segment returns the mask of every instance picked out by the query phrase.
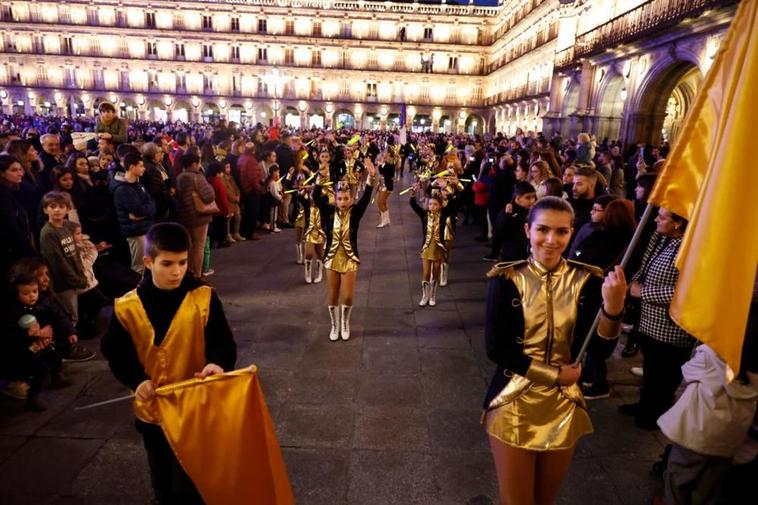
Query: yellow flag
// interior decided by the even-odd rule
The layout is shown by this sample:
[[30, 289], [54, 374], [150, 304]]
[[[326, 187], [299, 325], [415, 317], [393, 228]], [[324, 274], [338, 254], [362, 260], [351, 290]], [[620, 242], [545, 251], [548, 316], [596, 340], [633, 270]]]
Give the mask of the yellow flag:
[[265, 402], [256, 371], [254, 367], [209, 377], [203, 380], [195, 379], [157, 388], [156, 406], [161, 416], [161, 426], [180, 463], [195, 485], [207, 505], [248, 505], [253, 504], [290, 505], [295, 503], [273, 424]]
[[670, 308], [671, 317], [684, 329], [713, 348], [727, 363], [734, 372], [738, 371], [758, 260], [758, 207], [755, 202], [755, 189], [758, 185], [758, 171], [751, 148], [758, 109], [758, 0], [746, 0], [741, 3], [732, 24], [688, 115], [678, 141], [666, 162], [650, 198], [650, 202], [690, 219], [677, 259], [680, 276]]

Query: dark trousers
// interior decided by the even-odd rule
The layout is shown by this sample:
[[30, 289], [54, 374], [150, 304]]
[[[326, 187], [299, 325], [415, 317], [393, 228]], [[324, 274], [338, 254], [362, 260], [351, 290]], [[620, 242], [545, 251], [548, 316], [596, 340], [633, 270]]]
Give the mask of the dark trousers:
[[52, 379], [59, 376], [62, 368], [62, 358], [54, 348], [49, 347], [36, 353], [26, 352], [22, 355], [18, 356], [10, 356], [6, 357], [7, 363], [3, 372], [3, 377], [14, 380], [23, 380], [29, 382], [28, 397], [32, 398], [37, 396], [40, 392], [49, 373]]
[[665, 504], [670, 505], [715, 505], [719, 502], [722, 486], [732, 466], [731, 458], [705, 455], [692, 451], [674, 443], [667, 462], [667, 467], [664, 474], [665, 496]]
[[136, 420], [136, 428], [142, 434], [145, 449], [147, 453], [152, 483], [158, 505], [203, 505], [204, 503], [195, 486], [178, 461], [160, 426], [146, 423]]
[[95, 331], [95, 324], [100, 311], [106, 306], [112, 303], [97, 286], [87, 291], [79, 294], [78, 313], [79, 311], [78, 326], [79, 337], [85, 339], [93, 338]]
[[243, 210], [242, 215], [241, 232], [243, 236], [250, 237], [255, 232], [260, 215], [261, 195], [251, 192], [250, 193], [246, 193], [242, 196]]
[[643, 357], [643, 381], [640, 393], [640, 403], [639, 418], [644, 421], [654, 422], [673, 405], [675, 393], [682, 380], [681, 366], [691, 358], [692, 346], [679, 347], [657, 340], [647, 335], [640, 334], [640, 344]]

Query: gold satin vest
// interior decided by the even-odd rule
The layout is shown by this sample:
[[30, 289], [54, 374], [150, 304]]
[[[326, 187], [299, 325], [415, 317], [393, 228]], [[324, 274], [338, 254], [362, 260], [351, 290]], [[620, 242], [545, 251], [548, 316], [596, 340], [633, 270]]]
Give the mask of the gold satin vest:
[[[199, 372], [206, 366], [205, 347], [205, 328], [209, 317], [212, 288], [204, 285], [188, 292], [179, 307], [160, 346], [154, 346], [155, 333], [136, 290], [131, 291], [114, 302], [114, 311], [119, 321], [132, 338], [138, 357], [144, 368], [146, 375], [154, 382], [155, 388], [193, 378], [195, 373]], [[137, 418], [145, 422], [156, 424], [160, 422], [160, 417], [151, 402], [143, 402], [135, 398], [133, 405]]]
[[347, 257], [355, 262], [360, 263], [360, 261], [353, 250], [350, 238], [350, 221], [351, 209], [342, 211], [335, 209], [332, 235], [332, 240], [329, 251], [327, 253], [324, 261], [326, 262], [334, 258], [339, 247], [342, 247]]
[[440, 223], [441, 213], [437, 212], [436, 213], [428, 212], [427, 217], [427, 223], [424, 243], [422, 247], [422, 252], [426, 250], [435, 242], [437, 246], [443, 250], [446, 250], [440, 231]]

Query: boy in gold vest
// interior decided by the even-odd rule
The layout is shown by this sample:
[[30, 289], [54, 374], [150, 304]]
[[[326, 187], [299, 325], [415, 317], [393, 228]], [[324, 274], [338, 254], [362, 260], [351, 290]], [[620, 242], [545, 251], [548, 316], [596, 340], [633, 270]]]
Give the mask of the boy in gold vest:
[[191, 480], [181, 467], [160, 426], [160, 418], [154, 407], [155, 388], [196, 377], [201, 378], [233, 369], [236, 361], [236, 346], [217, 293], [187, 273], [190, 238], [184, 227], [175, 223], [162, 223], [152, 226], [146, 236], [145, 276], [138, 287], [115, 301], [113, 317], [109, 329], [102, 342], [102, 351], [115, 377], [135, 392], [134, 405], [137, 429], [143, 436], [157, 502], [161, 505], [194, 505], [204, 503]]

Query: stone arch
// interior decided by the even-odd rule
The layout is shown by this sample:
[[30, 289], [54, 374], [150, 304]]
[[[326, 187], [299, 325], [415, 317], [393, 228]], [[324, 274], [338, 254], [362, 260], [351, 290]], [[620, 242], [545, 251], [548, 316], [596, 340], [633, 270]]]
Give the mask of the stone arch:
[[324, 128], [326, 124], [326, 115], [323, 109], [316, 107], [308, 111], [308, 128]]
[[595, 127], [595, 132], [598, 142], [605, 138], [609, 140], [618, 140], [620, 136], [625, 102], [627, 97], [626, 92], [626, 82], [623, 76], [613, 71], [604, 81], [598, 92], [596, 100], [596, 109], [597, 113]]
[[676, 89], [686, 82], [678, 96], [683, 97], [691, 97], [689, 101], [680, 104], [684, 109], [681, 114], [683, 118], [702, 80], [702, 75], [697, 64], [689, 60], [668, 60], [653, 66], [648, 72], [641, 84], [634, 100], [630, 122], [625, 141], [626, 145], [638, 143], [660, 144], [663, 137], [663, 126], [669, 107], [669, 100]]
[[334, 129], [340, 129], [344, 128], [351, 129], [356, 127], [356, 122], [354, 114], [350, 110], [346, 109], [338, 109], [334, 114]]
[[477, 114], [471, 114], [466, 118], [465, 128], [465, 132], [472, 135], [478, 134], [482, 134], [486, 126], [485, 122], [481, 116]]
[[192, 120], [194, 108], [192, 107], [191, 103], [186, 100], [182, 99], [177, 99], [173, 105], [171, 116], [173, 121], [187, 122]]
[[563, 98], [561, 102], [561, 125], [560, 132], [561, 136], [565, 138], [570, 136], [574, 133], [579, 133], [574, 131], [574, 126], [576, 122], [576, 118], [575, 113], [577, 109], [579, 101], [580, 83], [576, 79], [572, 79], [567, 89], [565, 90]]

